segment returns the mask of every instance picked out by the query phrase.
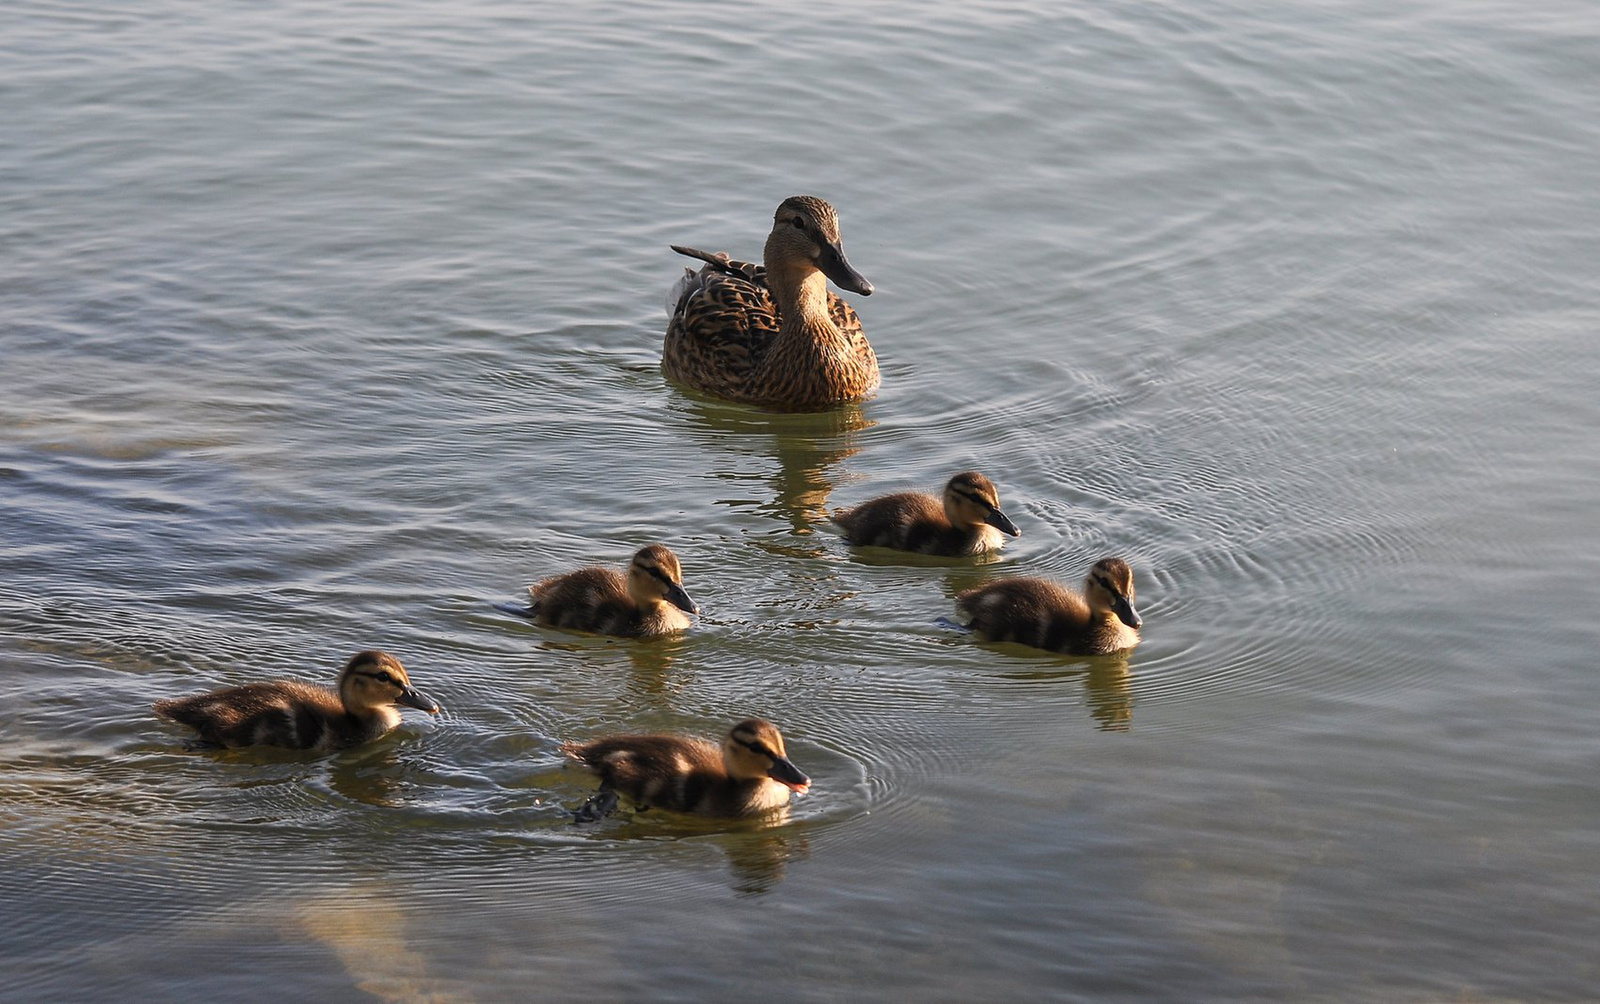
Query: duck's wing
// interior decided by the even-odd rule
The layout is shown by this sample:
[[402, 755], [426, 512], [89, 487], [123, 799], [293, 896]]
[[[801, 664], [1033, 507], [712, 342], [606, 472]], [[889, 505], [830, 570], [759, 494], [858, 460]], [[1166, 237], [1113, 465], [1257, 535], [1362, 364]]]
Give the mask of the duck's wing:
[[663, 368], [670, 378], [700, 390], [736, 399], [746, 393], [779, 328], [780, 318], [765, 282], [765, 268], [686, 248], [675, 249], [706, 262], [699, 272], [686, 275], [675, 290], [677, 294], [663, 348]]

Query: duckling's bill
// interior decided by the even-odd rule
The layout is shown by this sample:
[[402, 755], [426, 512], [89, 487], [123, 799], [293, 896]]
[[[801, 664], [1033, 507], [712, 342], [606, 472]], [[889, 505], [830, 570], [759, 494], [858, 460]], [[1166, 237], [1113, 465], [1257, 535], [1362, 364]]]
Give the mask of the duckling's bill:
[[698, 606], [680, 584], [667, 582], [667, 599], [675, 606], [691, 614], [697, 614], [701, 611]]
[[403, 686], [399, 696], [395, 699], [395, 703], [436, 715], [440, 712], [441, 707], [434, 701], [411, 686]]
[[773, 765], [768, 772], [769, 777], [785, 785], [795, 792], [803, 794], [810, 786], [810, 779], [795, 766], [788, 758], [780, 756], [773, 756]]
[[1020, 531], [1012, 521], [998, 508], [992, 508], [985, 520], [987, 524], [1013, 537], [1020, 537]]
[[1137, 630], [1142, 627], [1142, 619], [1131, 602], [1126, 597], [1119, 595], [1113, 595], [1111, 607], [1117, 618], [1130, 628]]

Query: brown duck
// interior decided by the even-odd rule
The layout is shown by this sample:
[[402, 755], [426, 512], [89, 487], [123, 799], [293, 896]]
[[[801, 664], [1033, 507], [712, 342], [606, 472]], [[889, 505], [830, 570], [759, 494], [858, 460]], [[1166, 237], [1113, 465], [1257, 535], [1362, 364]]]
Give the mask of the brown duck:
[[413, 688], [400, 661], [382, 651], [363, 651], [351, 658], [339, 677], [337, 689], [291, 681], [258, 682], [188, 697], [158, 701], [152, 707], [157, 714], [198, 731], [200, 744], [233, 748], [259, 745], [326, 751], [362, 743], [387, 733], [400, 723], [399, 705], [437, 714], [440, 706]]
[[788, 198], [777, 209], [761, 265], [732, 260], [727, 256], [673, 245], [674, 250], [707, 263], [697, 272], [687, 270], [669, 298], [669, 321], [663, 349], [663, 370], [669, 379], [711, 396], [783, 410], [818, 410], [869, 396], [880, 384], [878, 364], [853, 308], [827, 290], [828, 279], [847, 291], [869, 296], [874, 288], [847, 260], [841, 245], [836, 213], [828, 202], [808, 195]]

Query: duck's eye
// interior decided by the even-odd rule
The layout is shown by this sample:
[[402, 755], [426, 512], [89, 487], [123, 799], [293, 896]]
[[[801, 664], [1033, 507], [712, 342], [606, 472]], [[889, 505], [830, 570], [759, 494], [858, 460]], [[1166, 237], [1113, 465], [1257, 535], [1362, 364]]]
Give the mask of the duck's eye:
[[380, 681], [392, 685], [396, 685], [396, 682], [393, 676], [387, 671], [384, 671], [377, 674], [375, 678]]
[[798, 229], [805, 229], [805, 224], [803, 218], [797, 216], [791, 220], [792, 226]]

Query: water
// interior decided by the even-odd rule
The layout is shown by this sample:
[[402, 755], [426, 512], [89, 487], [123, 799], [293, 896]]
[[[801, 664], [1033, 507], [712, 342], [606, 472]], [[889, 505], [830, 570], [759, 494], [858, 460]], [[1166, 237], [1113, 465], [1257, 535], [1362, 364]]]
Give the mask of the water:
[[[0, 656], [9, 686], [0, 739], [0, 998], [22, 1000], [353, 998], [388, 1000], [1064, 999], [1580, 999], [1594, 996], [1600, 854], [1594, 727], [1597, 491], [1600, 111], [1592, 96], [1600, 18], [1588, 4], [1177, 3], [744, 6], [409, 4], [231, 6], [160, 0], [139, 6], [14, 3], [0, 15], [0, 545]], [[851, 260], [879, 289], [855, 304], [884, 366], [882, 393], [857, 409], [787, 417], [692, 398], [660, 378], [661, 301], [682, 265], [669, 242], [757, 256], [775, 204], [796, 192], [833, 200]], [[570, 826], [592, 782], [561, 767], [560, 741], [640, 728], [713, 734], [747, 713], [772, 717], [815, 788], [777, 828], [644, 815]], [[352, 651], [388, 648], [446, 713], [337, 756], [192, 752], [147, 710], [151, 700], [259, 678], [329, 679]], [[1077, 579], [1104, 553], [1134, 564], [1147, 640], [1127, 659], [1075, 660], [975, 642], [937, 627], [958, 590], [1007, 572]], [[657, 540], [674, 547], [705, 617], [684, 640], [645, 646], [543, 631], [494, 611], [532, 579]], [[851, 553], [822, 522], [828, 509], [972, 468], [989, 473], [1024, 534], [993, 564]]]

